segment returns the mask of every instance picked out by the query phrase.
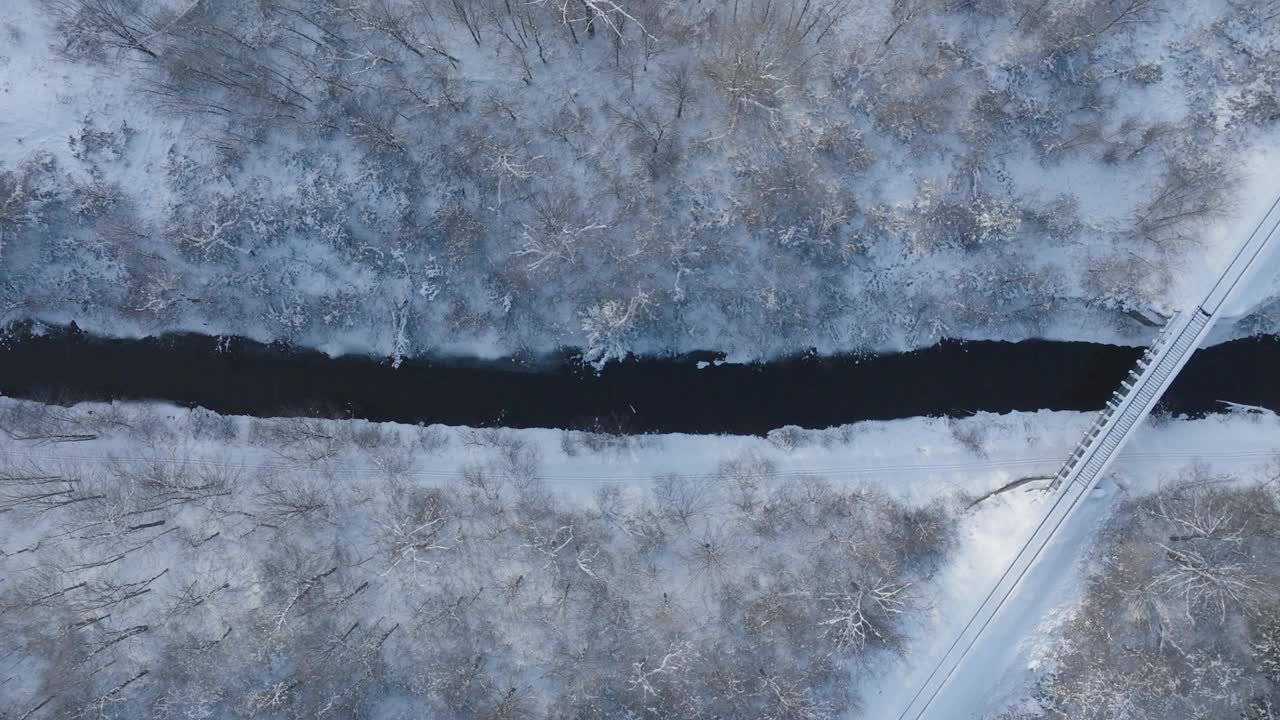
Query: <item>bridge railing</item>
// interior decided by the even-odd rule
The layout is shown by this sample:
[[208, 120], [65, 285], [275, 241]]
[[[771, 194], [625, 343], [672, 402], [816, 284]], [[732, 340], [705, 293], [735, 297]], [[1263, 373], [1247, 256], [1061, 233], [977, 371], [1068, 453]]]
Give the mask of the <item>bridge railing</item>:
[[1103, 408], [1055, 477], [1051, 487], [1078, 482], [1087, 488], [1105, 471], [1113, 455], [1123, 444], [1127, 436], [1151, 410], [1210, 330], [1227, 297], [1234, 290], [1273, 237], [1280, 233], [1280, 198], [1277, 198], [1210, 290], [1202, 303], [1189, 311], [1177, 314], [1168, 322]]
[[1211, 316], [1198, 307], [1190, 312], [1177, 315], [1168, 322], [1157, 340], [1141, 357], [1097, 416], [1055, 477], [1053, 487], [1076, 482], [1088, 487], [1107, 468], [1114, 453], [1123, 443], [1126, 437], [1150, 411], [1178, 372], [1185, 364], [1212, 324]]

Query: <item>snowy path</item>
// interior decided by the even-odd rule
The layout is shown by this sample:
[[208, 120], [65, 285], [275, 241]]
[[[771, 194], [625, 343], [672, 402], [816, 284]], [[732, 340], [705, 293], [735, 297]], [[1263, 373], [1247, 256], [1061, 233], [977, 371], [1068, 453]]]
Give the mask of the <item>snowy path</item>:
[[[538, 438], [545, 465], [540, 477], [550, 487], [567, 490], [613, 485], [647, 485], [657, 473], [676, 472], [687, 478], [713, 477], [719, 462], [749, 451], [777, 462], [776, 478], [784, 480], [816, 475], [838, 482], [875, 484], [896, 495], [918, 499], [935, 498], [940, 488], [962, 489], [976, 495], [989, 492], [1021, 477], [1050, 475], [1061, 460], [1061, 453], [1051, 453], [1064, 442], [1026, 452], [1012, 443], [995, 447], [989, 459], [977, 459], [939, 448], [945, 436], [930, 432], [922, 419], [881, 423], [887, 430], [928, 443], [943, 462], [919, 462], [920, 448], [906, 442], [901, 452], [887, 452], [864, 464], [869, 454], [861, 443], [825, 450], [782, 452], [757, 438], [662, 435], [660, 444], [619, 457], [593, 453], [569, 459], [556, 451], [555, 431], [519, 431]], [[1232, 441], [1232, 450], [1224, 450], [1220, 433], [1204, 429], [1231, 421], [1225, 416], [1170, 426], [1159, 435], [1139, 437], [1118, 459], [1115, 466], [1125, 472], [1157, 473], [1174, 470], [1196, 460], [1218, 465], [1247, 467], [1267, 462], [1278, 450], [1266, 434], [1254, 434]], [[100, 464], [110, 458], [141, 461], [154, 460], [157, 456], [139, 453], [135, 447], [124, 453], [113, 443], [103, 440], [67, 445], [10, 445], [5, 449], [11, 458], [40, 464], [61, 463]], [[417, 467], [403, 476], [429, 484], [456, 481], [463, 465], [484, 455], [459, 446], [434, 459], [430, 465]], [[305, 469], [308, 464], [286, 459], [268, 449], [249, 446], [237, 449], [237, 462], [260, 472]], [[352, 483], [381, 481], [382, 476], [366, 462], [346, 460], [325, 463], [324, 468]], [[1062, 436], [1078, 427], [1087, 416], [1083, 413], [1045, 412], [1019, 415], [1042, 418], [1038, 430]], [[189, 447], [163, 459], [167, 462], [196, 466], [216, 466], [225, 462], [221, 457], [206, 456], [199, 447]]]

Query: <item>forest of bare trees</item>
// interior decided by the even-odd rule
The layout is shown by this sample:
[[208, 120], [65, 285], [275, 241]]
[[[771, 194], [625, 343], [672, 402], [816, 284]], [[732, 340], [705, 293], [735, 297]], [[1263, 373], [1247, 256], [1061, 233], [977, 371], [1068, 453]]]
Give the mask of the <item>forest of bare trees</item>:
[[[952, 519], [947, 504], [909, 507], [871, 487], [836, 485], [818, 476], [780, 480], [771, 461], [749, 454], [727, 460], [712, 474], [662, 475], [643, 485], [609, 483], [565, 493], [544, 483], [538, 447], [518, 432], [378, 425], [302, 418], [252, 421], [145, 406], [54, 406], [9, 402], [0, 419], [0, 718], [664, 718], [733, 717], [791, 720], [843, 717], [858, 704], [856, 683], [872, 653], [901, 647], [903, 621], [923, 608], [916, 587], [940, 565], [951, 543]], [[609, 453], [628, 440], [580, 432], [564, 434], [573, 452]], [[437, 458], [448, 448], [469, 448], [473, 460], [445, 473]]]
[[[1187, 28], [1168, 22], [1179, 8], [1151, 2], [731, 0], [676, 5], [658, 0], [251, 0], [46, 0], [38, 8], [49, 33], [14, 27], [15, 55], [44, 54], [73, 71], [115, 76], [139, 111], [125, 116], [94, 110], [74, 118], [66, 151], [34, 148], [0, 168], [0, 305], [7, 318], [73, 312], [92, 326], [120, 323], [148, 332], [192, 324], [316, 345], [340, 337], [394, 356], [456, 344], [495, 344], [506, 349], [576, 344], [596, 363], [633, 351], [712, 345], [764, 355], [818, 345], [839, 350], [927, 344], [946, 334], [1038, 335], [1065, 313], [1093, 313], [1125, 333], [1141, 329], [1124, 311], [1158, 310], [1209, 225], [1229, 217], [1241, 143], [1276, 120], [1274, 16], [1254, 3], [1227, 3], [1207, 26]], [[1148, 57], [1128, 40], [1150, 33], [1179, 48], [1178, 55]], [[1117, 185], [1103, 204], [1085, 189], [1099, 178]], [[1178, 102], [1155, 113], [1134, 110], [1170, 95]], [[1050, 180], [1029, 182], [1027, 167]]]

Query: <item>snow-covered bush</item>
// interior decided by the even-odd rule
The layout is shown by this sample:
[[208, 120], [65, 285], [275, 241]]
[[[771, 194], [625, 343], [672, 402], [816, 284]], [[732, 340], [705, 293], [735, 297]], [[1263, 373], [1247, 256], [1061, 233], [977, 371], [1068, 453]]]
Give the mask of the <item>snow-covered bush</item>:
[[1052, 669], [1042, 687], [1047, 717], [1162, 719], [1175, 720], [1208, 717], [1265, 717], [1276, 697], [1275, 653], [1276, 623], [1274, 588], [1280, 583], [1277, 539], [1280, 528], [1280, 505], [1273, 486], [1208, 475], [1204, 469], [1194, 467], [1159, 492], [1125, 502], [1108, 528], [1081, 603], [1061, 630], [1058, 644], [1051, 654]]
[[607, 300], [590, 306], [583, 310], [580, 317], [583, 332], [586, 336], [586, 345], [582, 355], [583, 359], [598, 369], [610, 360], [623, 359], [627, 353], [626, 340], [640, 320], [640, 316], [648, 310], [651, 303], [650, 295], [642, 292], [625, 301]]
[[60, 193], [57, 162], [53, 156], [45, 154], [36, 154], [15, 170], [0, 170], [0, 254], [7, 238], [13, 239], [25, 228], [41, 225], [44, 220], [46, 209], [49, 205], [59, 199]]

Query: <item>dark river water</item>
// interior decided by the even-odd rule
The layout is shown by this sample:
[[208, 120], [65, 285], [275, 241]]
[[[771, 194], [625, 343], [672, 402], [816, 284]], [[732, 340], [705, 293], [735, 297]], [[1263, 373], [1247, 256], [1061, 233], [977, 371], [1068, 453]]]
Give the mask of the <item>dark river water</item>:
[[[319, 352], [234, 338], [178, 334], [138, 340], [96, 338], [72, 328], [47, 328], [34, 335], [27, 323], [11, 326], [0, 349], [0, 395], [56, 402], [157, 399], [227, 414], [274, 416], [301, 414], [457, 425], [597, 429], [609, 431], [759, 434], [787, 424], [816, 428], [862, 420], [928, 416], [963, 416], [977, 411], [1090, 410], [1100, 408], [1141, 352], [1140, 348], [1076, 342], [947, 342], [915, 352], [869, 356], [800, 356], [757, 364], [697, 365], [719, 359], [713, 352], [612, 363], [600, 374], [581, 364], [573, 353], [487, 361], [428, 358], [407, 360], [396, 370], [384, 360], [360, 356], [329, 357]], [[1159, 412], [1192, 415], [1221, 411], [1224, 401], [1261, 406], [1280, 411], [1280, 337], [1266, 336], [1229, 342], [1198, 351], [1162, 401]]]

